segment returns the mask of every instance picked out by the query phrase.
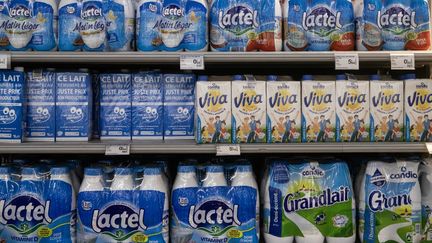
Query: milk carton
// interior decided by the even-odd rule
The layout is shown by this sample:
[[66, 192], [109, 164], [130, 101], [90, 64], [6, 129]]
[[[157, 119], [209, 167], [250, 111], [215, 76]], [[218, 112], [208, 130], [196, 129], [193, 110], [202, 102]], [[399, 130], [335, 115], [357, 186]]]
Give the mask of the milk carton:
[[163, 139], [163, 84], [160, 72], [150, 72], [141, 72], [132, 75], [132, 140], [147, 139]]
[[55, 101], [56, 97], [55, 86], [55, 73], [51, 70], [35, 70], [27, 73], [26, 98], [26, 113], [25, 133], [24, 141], [55, 141]]
[[406, 97], [405, 102], [405, 123], [406, 131], [405, 129], [406, 139], [407, 142], [412, 141], [432, 141], [432, 81], [429, 79], [413, 79], [405, 81], [405, 93], [404, 91]]
[[328, 142], [335, 141], [335, 127], [336, 123], [335, 112], [336, 102], [335, 85], [335, 81], [313, 81], [311, 75], [304, 75], [302, 85], [302, 142]]
[[196, 111], [197, 115], [196, 128], [196, 137], [197, 143], [231, 143], [231, 81], [207, 81], [205, 77], [199, 76], [196, 89]]
[[164, 139], [193, 139], [194, 131], [194, 114], [195, 110], [194, 101], [195, 101], [194, 96], [195, 83], [196, 79], [193, 74], [163, 74], [164, 90]]
[[56, 141], [88, 141], [91, 136], [92, 106], [92, 93], [91, 78], [89, 74], [85, 72], [58, 72], [56, 75], [56, 94], [57, 98], [56, 103]]
[[403, 81], [386, 81], [372, 80], [375, 78], [372, 78], [370, 84], [370, 101], [371, 123], [370, 122], [371, 130], [371, 141], [403, 141], [404, 128], [403, 111], [404, 90], [403, 85]]
[[267, 142], [272, 143], [280, 143], [301, 142], [301, 118], [300, 113], [301, 107], [300, 82], [294, 81], [276, 81], [277, 76], [269, 76], [267, 79], [267, 131]]
[[370, 140], [369, 134], [370, 130], [369, 95], [369, 81], [343, 80], [336, 80], [336, 141], [341, 142], [362, 142]]
[[131, 140], [131, 101], [132, 97], [131, 86], [131, 74], [119, 73], [112, 74], [107, 73], [99, 75], [100, 91], [100, 136], [101, 140], [107, 140], [111, 139], [122, 140]]
[[22, 139], [23, 115], [23, 111], [24, 83], [25, 83], [23, 69], [16, 68], [15, 71], [4, 71], [0, 72], [0, 142], [20, 143]]
[[253, 143], [266, 142], [266, 81], [259, 81], [251, 80], [245, 81], [243, 75], [235, 75], [232, 84], [232, 112], [233, 116], [232, 121], [232, 143]]

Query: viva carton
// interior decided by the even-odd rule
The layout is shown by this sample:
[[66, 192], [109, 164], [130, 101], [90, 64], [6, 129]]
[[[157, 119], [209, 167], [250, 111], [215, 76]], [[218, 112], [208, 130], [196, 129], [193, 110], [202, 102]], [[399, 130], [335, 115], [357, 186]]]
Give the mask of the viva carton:
[[373, 77], [372, 76], [370, 84], [370, 89], [371, 127], [371, 141], [403, 141], [404, 128], [403, 113], [403, 99], [404, 101], [403, 85], [403, 81], [380, 81]]
[[336, 80], [336, 140], [339, 142], [362, 142], [370, 140], [369, 134], [370, 130], [369, 95], [369, 81], [341, 80]]
[[302, 85], [302, 142], [328, 142], [335, 141], [335, 127], [336, 123], [335, 112], [335, 104], [336, 100], [335, 89], [335, 81], [314, 81], [311, 75], [304, 75]]
[[267, 129], [267, 141], [270, 143], [280, 143], [301, 142], [301, 118], [300, 113], [301, 107], [300, 82], [294, 81], [278, 81], [276, 76], [271, 75], [267, 77]]
[[232, 112], [233, 116], [232, 121], [232, 143], [253, 143], [266, 142], [266, 81], [261, 81], [249, 80], [245, 81], [243, 75], [235, 75], [232, 84]]
[[196, 126], [196, 139], [198, 143], [231, 143], [231, 81], [208, 81], [207, 76], [199, 76], [196, 86], [196, 111], [197, 115]]
[[432, 81], [429, 79], [413, 79], [411, 80], [406, 80], [405, 83], [405, 127], [406, 141], [423, 141], [432, 141]]

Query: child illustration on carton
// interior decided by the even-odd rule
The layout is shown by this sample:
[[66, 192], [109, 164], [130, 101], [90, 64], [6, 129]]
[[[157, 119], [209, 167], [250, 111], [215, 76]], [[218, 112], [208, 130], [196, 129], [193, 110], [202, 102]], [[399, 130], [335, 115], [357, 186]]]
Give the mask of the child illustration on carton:
[[[423, 115], [425, 116], [417, 116], [417, 119], [413, 125], [411, 125], [410, 129], [411, 137], [414, 138], [414, 141], [420, 141], [422, 142], [431, 140], [431, 128], [432, 120], [430, 119], [429, 118], [428, 114]], [[412, 118], [413, 116], [414, 118], [414, 113], [410, 112]]]
[[202, 139], [212, 143], [219, 143], [225, 139], [227, 139], [226, 123], [225, 120], [221, 120], [220, 115], [219, 117], [218, 115], [214, 117], [210, 117], [207, 121], [206, 119], [206, 126], [205, 126], [201, 129]]
[[241, 142], [254, 143], [258, 140], [256, 139], [262, 139], [263, 135], [263, 132], [261, 128], [261, 123], [260, 119], [255, 119], [257, 118], [253, 115], [249, 116], [251, 117], [245, 117], [241, 125], [237, 127], [236, 131], [237, 137]]
[[297, 112], [293, 119], [288, 115], [279, 117], [278, 119], [273, 115], [272, 114], [273, 120], [277, 120], [277, 124], [276, 125], [272, 127], [272, 136], [274, 141], [279, 142], [285, 143], [289, 142], [293, 142], [298, 135], [295, 128], [296, 123], [295, 121], [297, 118], [300, 112], [298, 110]]
[[[331, 120], [334, 114], [333, 112], [327, 120], [324, 115], [316, 116], [312, 119], [311, 119], [310, 115], [306, 113], [311, 123], [312, 124], [308, 125], [306, 133], [307, 133], [308, 138], [316, 138], [315, 142], [324, 142], [328, 140], [331, 140], [334, 136], [333, 128], [332, 127]], [[311, 140], [313, 139], [309, 139], [307, 140]]]
[[[401, 130], [399, 122], [400, 117], [402, 113], [401, 112], [395, 120], [392, 114], [391, 114], [387, 116], [383, 116], [378, 124], [375, 129], [375, 136], [377, 141], [395, 141], [396, 136], [400, 136]], [[375, 112], [375, 117], [378, 117], [376, 113]]]
[[349, 115], [347, 119], [344, 118], [344, 124], [341, 128], [342, 137], [343, 141], [357, 142], [362, 140], [363, 135], [366, 130], [365, 126], [365, 122], [364, 122], [368, 113], [365, 113], [363, 118], [362, 116], [361, 120], [358, 115], [350, 116]]

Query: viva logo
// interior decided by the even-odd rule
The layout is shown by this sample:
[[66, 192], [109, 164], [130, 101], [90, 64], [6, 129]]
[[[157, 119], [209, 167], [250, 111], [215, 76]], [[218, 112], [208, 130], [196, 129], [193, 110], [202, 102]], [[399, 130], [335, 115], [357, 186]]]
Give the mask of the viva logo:
[[129, 206], [125, 204], [114, 204], [109, 206], [102, 210], [94, 210], [92, 217], [92, 229], [97, 233], [102, 233], [107, 235], [111, 237], [117, 241], [124, 241], [139, 231], [142, 231], [148, 229], [144, 222], [144, 209], [136, 210]]
[[341, 12], [334, 13], [328, 6], [320, 6], [313, 9], [308, 13], [303, 11], [302, 20], [302, 27], [307, 31], [316, 29], [315, 33], [322, 37], [327, 36], [336, 29], [342, 29], [341, 18]]
[[226, 202], [218, 200], [209, 200], [198, 206], [194, 205], [190, 207], [188, 220], [189, 224], [192, 228], [201, 230], [213, 236], [220, 236], [227, 232], [229, 229], [233, 228], [242, 224], [238, 217], [238, 205], [232, 205]]
[[254, 104], [258, 104], [263, 103], [263, 96], [259, 94], [255, 94], [253, 91], [251, 95], [249, 92], [241, 92], [240, 95], [234, 98], [234, 103], [235, 107], [249, 107]]
[[287, 93], [288, 94], [283, 94], [283, 93], [278, 91], [273, 96], [269, 98], [269, 104], [271, 108], [289, 105], [290, 104], [295, 104], [298, 102], [297, 99], [297, 95], [295, 94], [290, 95]]
[[388, 106], [391, 104], [396, 104], [401, 102], [401, 99], [400, 94], [394, 94], [383, 92], [378, 92], [380, 93], [376, 96], [373, 96], [372, 99], [372, 103], [374, 107], [381, 106]]
[[426, 93], [418, 92], [420, 91], [415, 91], [413, 94], [407, 97], [408, 105], [411, 107], [415, 105], [416, 106], [418, 106], [426, 104], [432, 104], [432, 94], [427, 92]]
[[316, 92], [310, 92], [309, 95], [304, 97], [304, 103], [306, 107], [314, 106], [318, 105], [327, 104], [332, 102], [332, 95], [330, 94], [319, 94]]
[[344, 92], [343, 96], [339, 96], [338, 99], [338, 103], [340, 107], [344, 107], [351, 106], [355, 104], [359, 104], [367, 102], [366, 101], [366, 94], [355, 94], [348, 92]]
[[86, 6], [88, 7], [82, 9], [81, 12], [81, 18], [85, 20], [95, 20], [102, 17], [102, 12], [103, 14], [102, 8], [92, 4], [90, 4]]
[[201, 108], [208, 107], [214, 107], [218, 105], [227, 104], [228, 102], [228, 96], [226, 95], [214, 95], [214, 93], [210, 92], [205, 92], [207, 93], [203, 96], [205, 97], [200, 97], [198, 102]]
[[237, 35], [241, 35], [252, 29], [259, 27], [258, 18], [258, 11], [244, 6], [235, 6], [227, 10], [225, 13], [221, 10], [219, 11], [218, 18], [218, 24], [221, 28], [229, 31]]
[[401, 34], [409, 30], [409, 27], [417, 27], [415, 20], [416, 13], [414, 10], [410, 13], [402, 7], [398, 5], [394, 5], [384, 11], [378, 11], [377, 19], [378, 27], [382, 29], [388, 29], [395, 34]]
[[37, 229], [45, 224], [48, 224], [52, 222], [52, 220], [49, 215], [50, 205], [50, 201], [48, 200], [44, 203], [37, 198], [31, 195], [21, 195], [16, 197], [9, 202], [7, 204], [5, 200], [0, 200], [0, 224], [7, 225], [15, 230], [19, 233], [23, 235], [28, 235], [35, 232]]
[[17, 118], [16, 110], [6, 107], [4, 109], [3, 107], [2, 113], [0, 115], [0, 124], [10, 124], [14, 122]]

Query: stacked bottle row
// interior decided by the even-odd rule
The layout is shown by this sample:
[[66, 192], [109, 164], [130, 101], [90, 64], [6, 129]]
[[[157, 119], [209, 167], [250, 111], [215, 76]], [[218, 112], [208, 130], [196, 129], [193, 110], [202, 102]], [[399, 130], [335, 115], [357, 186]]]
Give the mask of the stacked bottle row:
[[432, 167], [431, 160], [414, 157], [401, 157], [395, 158], [382, 156], [377, 158], [359, 160], [354, 184], [348, 166], [344, 161], [332, 157], [316, 159], [297, 157], [289, 159], [268, 159], [261, 175], [260, 194], [251, 164], [244, 159], [229, 163], [196, 164], [193, 160], [179, 164], [176, 176], [171, 188], [169, 172], [164, 162], [155, 162], [143, 165], [138, 164], [114, 165], [110, 160], [104, 160], [85, 168], [81, 185], [82, 171], [78, 162], [72, 160], [57, 166], [53, 160], [41, 160], [36, 163], [27, 163], [20, 160], [0, 166], [0, 238], [5, 241], [35, 242], [91, 242], [191, 242], [227, 241], [234, 242], [259, 242], [260, 237], [269, 243], [288, 242], [355, 242], [357, 237], [363, 242], [428, 242], [432, 240], [430, 225], [432, 199], [430, 191]]
[[203, 0], [64, 0], [2, 0], [0, 4], [0, 49], [15, 51], [31, 50], [42, 51], [131, 51], [136, 49], [140, 51], [207, 51], [209, 47], [213, 51], [344, 51], [359, 50], [428, 50], [430, 46], [429, 4], [427, 0], [395, 0], [391, 1], [373, 0], [352, 1], [348, 0], [323, 0], [309, 1], [287, 0], [237, 0], [228, 2], [224, 0], [207, 1]]

